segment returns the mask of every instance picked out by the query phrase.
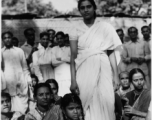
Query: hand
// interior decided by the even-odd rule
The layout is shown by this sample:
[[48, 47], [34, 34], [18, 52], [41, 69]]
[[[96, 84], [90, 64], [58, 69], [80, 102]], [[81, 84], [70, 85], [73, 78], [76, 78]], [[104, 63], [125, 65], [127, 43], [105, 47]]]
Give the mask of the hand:
[[136, 114], [136, 110], [131, 106], [130, 105], [126, 105], [125, 107], [124, 105], [124, 113], [126, 114], [130, 114], [135, 115]]
[[118, 76], [114, 76], [113, 79], [113, 83], [114, 91], [117, 91], [119, 89], [120, 85], [119, 84], [119, 80]]
[[141, 65], [144, 61], [145, 63], [145, 58], [139, 57], [138, 60], [138, 64]]
[[58, 61], [61, 61], [61, 58], [57, 58]]
[[79, 95], [80, 94], [78, 86], [76, 82], [75, 83], [71, 83], [70, 89], [72, 93]]

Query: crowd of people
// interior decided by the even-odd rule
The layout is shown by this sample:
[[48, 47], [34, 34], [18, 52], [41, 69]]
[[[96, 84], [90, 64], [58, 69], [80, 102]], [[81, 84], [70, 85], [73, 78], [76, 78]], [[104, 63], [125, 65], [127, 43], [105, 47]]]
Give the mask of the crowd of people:
[[84, 20], [85, 21], [79, 21], [78, 25], [79, 29], [76, 29], [67, 35], [61, 31], [56, 32], [55, 30], [51, 29], [41, 32], [39, 36], [40, 40], [39, 42], [35, 42], [35, 30], [32, 28], [28, 28], [24, 30], [24, 35], [27, 41], [21, 46], [19, 46], [19, 41], [10, 30], [2, 33], [2, 41], [4, 45], [1, 51], [1, 119], [4, 120], [97, 120], [101, 119], [108, 120], [144, 120], [142, 119], [150, 120], [149, 116], [151, 105], [151, 24], [142, 27], [141, 30], [143, 37], [143, 39], [138, 38], [138, 30], [136, 27], [132, 26], [128, 28], [128, 35], [130, 39], [126, 41], [124, 33], [122, 28], [116, 30], [108, 23], [99, 21], [95, 19], [95, 14], [96, 6], [94, 0], [80, 0], [78, 3], [78, 8]]

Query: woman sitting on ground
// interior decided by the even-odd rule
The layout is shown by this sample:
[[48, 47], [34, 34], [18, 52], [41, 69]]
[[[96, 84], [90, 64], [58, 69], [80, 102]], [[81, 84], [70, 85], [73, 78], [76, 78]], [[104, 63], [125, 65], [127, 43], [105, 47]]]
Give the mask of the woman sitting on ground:
[[44, 83], [40, 83], [36, 85], [34, 89], [34, 97], [37, 102], [36, 101], [36, 105], [35, 109], [29, 111], [25, 117], [25, 120], [43, 120], [41, 119], [46, 120], [63, 120], [62, 112], [59, 106], [53, 104], [53, 100], [52, 91], [49, 85], [50, 84]]

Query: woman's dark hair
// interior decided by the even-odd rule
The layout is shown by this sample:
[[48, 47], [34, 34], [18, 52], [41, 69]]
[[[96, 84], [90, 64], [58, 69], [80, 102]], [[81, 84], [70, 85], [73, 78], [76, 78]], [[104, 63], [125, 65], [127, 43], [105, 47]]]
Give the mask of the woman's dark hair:
[[9, 99], [9, 101], [11, 101], [11, 97], [9, 93], [1, 92], [1, 97], [5, 97]]
[[64, 109], [72, 102], [72, 103], [76, 103], [82, 106], [81, 100], [80, 99], [76, 94], [70, 93], [69, 94], [65, 94], [62, 99], [61, 104], [61, 108]]
[[141, 73], [143, 76], [143, 77], [145, 81], [145, 76], [144, 72], [140, 69], [139, 68], [136, 68], [132, 69], [129, 73], [129, 81], [132, 82], [133, 75], [137, 73]]
[[38, 78], [35, 74], [31, 74], [31, 78], [35, 78], [36, 82], [37, 85], [38, 83]]
[[61, 35], [63, 38], [65, 35], [62, 31], [58, 31], [60, 32], [57, 32], [55, 36], [58, 37], [56, 36]]
[[7, 32], [3, 32], [1, 38], [2, 36], [2, 41], [4, 36], [6, 34], [8, 34], [12, 37], [13, 37], [13, 33], [9, 31], [5, 31]]
[[47, 32], [44, 32], [40, 33], [40, 39], [44, 36], [48, 36], [49, 38], [49, 33]]
[[78, 8], [80, 12], [80, 7], [82, 2], [85, 1], [89, 1], [92, 5], [95, 10], [97, 9], [97, 7], [94, 1], [95, 0], [79, 0], [78, 3]]
[[57, 89], [58, 92], [59, 87], [57, 81], [54, 79], [48, 79], [45, 83], [51, 84], [50, 83], [56, 84], [55, 85]]
[[49, 84], [47, 83], [38, 83], [34, 88], [34, 96], [35, 98], [37, 96], [37, 92], [39, 88], [43, 87], [47, 87], [49, 90], [51, 95], [52, 94], [54, 93], [52, 91]]

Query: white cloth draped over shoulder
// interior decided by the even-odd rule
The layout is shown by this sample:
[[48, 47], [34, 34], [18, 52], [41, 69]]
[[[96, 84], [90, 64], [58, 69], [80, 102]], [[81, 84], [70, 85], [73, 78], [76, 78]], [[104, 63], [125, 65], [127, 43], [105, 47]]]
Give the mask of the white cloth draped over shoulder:
[[52, 63], [55, 68], [54, 67], [55, 79], [58, 83], [59, 87], [58, 95], [60, 96], [63, 96], [68, 93], [70, 93], [71, 78], [70, 69], [70, 54], [71, 56], [70, 52], [70, 48], [68, 47], [64, 47], [66, 46], [62, 47], [57, 46], [53, 48], [52, 53], [53, 54]]
[[44, 82], [48, 79], [54, 79], [54, 71], [52, 67], [52, 48], [48, 47], [46, 49], [43, 47], [41, 47], [38, 51], [34, 52], [32, 56], [33, 58], [33, 62], [34, 72], [37, 77], [38, 77], [39, 81], [40, 82]]
[[121, 44], [121, 42], [114, 28], [109, 24], [105, 22], [100, 22], [99, 20], [95, 20], [95, 22], [89, 29], [89, 27], [85, 25], [83, 21], [80, 21], [79, 26], [74, 32], [70, 34], [70, 40], [74, 40], [76, 38], [75, 36], [77, 33], [78, 41], [78, 54], [76, 60], [75, 59], [77, 72], [76, 76], [76, 80], [80, 91], [80, 99], [81, 99], [84, 110], [85, 116], [85, 120], [113, 120], [115, 119], [114, 108], [114, 96], [113, 83], [112, 81], [113, 77], [112, 70], [109, 59], [107, 55], [107, 50], [114, 50], [117, 46]]

